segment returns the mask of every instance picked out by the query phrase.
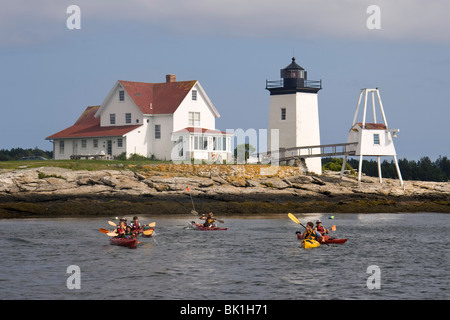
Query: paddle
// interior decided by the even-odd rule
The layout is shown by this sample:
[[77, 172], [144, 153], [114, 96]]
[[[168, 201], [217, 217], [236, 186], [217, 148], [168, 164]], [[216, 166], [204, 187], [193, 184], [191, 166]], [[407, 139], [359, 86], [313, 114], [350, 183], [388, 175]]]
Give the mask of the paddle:
[[198, 213], [195, 209], [195, 208], [192, 196], [190, 190], [189, 185], [186, 190], [189, 192], [190, 197], [193, 208], [193, 210], [191, 210], [191, 213], [194, 215], [198, 215]]
[[111, 221], [108, 221], [108, 224], [112, 226], [115, 226], [116, 228], [117, 224]]
[[149, 230], [145, 230], [143, 231], [143, 235], [150, 236], [151, 236], [154, 231], [155, 230], [151, 229]]
[[306, 227], [301, 223], [300, 222], [292, 213], [288, 213], [288, 217], [293, 221], [298, 224], [299, 224], [305, 228], [306, 230]]
[[110, 232], [110, 230], [104, 228], [100, 228], [99, 231], [102, 233], [106, 234]]

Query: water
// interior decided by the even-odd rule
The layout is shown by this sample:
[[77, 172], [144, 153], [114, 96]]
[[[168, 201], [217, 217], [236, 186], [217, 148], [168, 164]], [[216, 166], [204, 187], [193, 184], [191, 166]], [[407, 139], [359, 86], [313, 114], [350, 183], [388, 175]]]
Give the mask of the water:
[[[108, 236], [99, 232], [99, 228], [108, 228], [107, 218], [77, 219], [32, 219], [0, 220], [0, 299], [147, 299], [232, 300], [250, 299], [255, 300], [340, 299], [450, 299], [449, 288], [450, 214], [425, 213], [421, 214], [335, 214], [335, 220], [329, 220], [326, 214], [296, 215], [303, 224], [321, 218], [326, 227], [335, 224], [338, 230], [331, 235], [339, 238], [348, 237], [347, 243], [306, 250], [300, 247], [294, 231], [303, 229], [288, 218], [287, 214], [246, 217], [230, 216], [223, 217], [227, 231], [201, 231], [185, 228], [195, 217], [191, 215], [170, 217], [140, 217], [141, 222], [157, 222], [156, 235], [151, 239], [140, 238], [141, 243], [136, 250], [110, 245]], [[81, 289], [68, 290], [67, 284], [69, 265], [78, 265], [81, 271]], [[380, 267], [380, 289], [369, 289], [367, 268], [372, 265]]]

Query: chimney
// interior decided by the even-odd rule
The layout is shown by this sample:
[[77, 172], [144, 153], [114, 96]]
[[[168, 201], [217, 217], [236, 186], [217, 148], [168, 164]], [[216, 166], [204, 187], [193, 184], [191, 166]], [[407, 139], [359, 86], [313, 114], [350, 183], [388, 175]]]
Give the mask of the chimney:
[[166, 83], [176, 82], [176, 75], [174, 74], [167, 74], [166, 77]]

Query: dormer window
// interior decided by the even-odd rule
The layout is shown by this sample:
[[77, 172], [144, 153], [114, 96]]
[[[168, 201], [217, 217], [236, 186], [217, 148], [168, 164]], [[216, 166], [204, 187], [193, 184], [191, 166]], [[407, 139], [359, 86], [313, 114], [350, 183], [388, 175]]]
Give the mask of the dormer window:
[[119, 101], [124, 101], [125, 96], [124, 95], [124, 90], [120, 90], [119, 93]]

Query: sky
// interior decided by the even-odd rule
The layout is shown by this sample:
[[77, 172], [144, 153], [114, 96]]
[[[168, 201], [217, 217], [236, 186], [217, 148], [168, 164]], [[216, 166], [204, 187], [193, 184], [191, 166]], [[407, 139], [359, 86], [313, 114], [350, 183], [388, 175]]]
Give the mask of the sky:
[[[319, 93], [319, 111], [321, 144], [346, 143], [361, 89], [378, 87], [389, 127], [401, 130], [394, 141], [398, 157], [414, 161], [428, 155], [433, 161], [440, 156], [450, 156], [450, 117], [448, 91], [450, 84], [450, 1], [400, 0], [396, 1], [336, 0], [141, 0], [116, 1], [112, 0], [57, 1], [44, 0], [0, 0], [0, 149], [33, 148], [52, 150], [52, 144], [44, 138], [73, 124], [87, 106], [101, 104], [117, 80], [165, 82], [165, 74], [176, 74], [178, 81], [198, 80], [221, 115], [216, 122], [217, 130], [268, 129], [269, 96], [265, 86], [266, 80], [279, 80], [281, 69], [290, 64], [292, 56], [307, 71], [309, 80], [322, 80], [323, 88]], [[80, 10], [79, 29], [67, 28], [73, 24], [73, 12], [67, 8], [76, 4]]]

